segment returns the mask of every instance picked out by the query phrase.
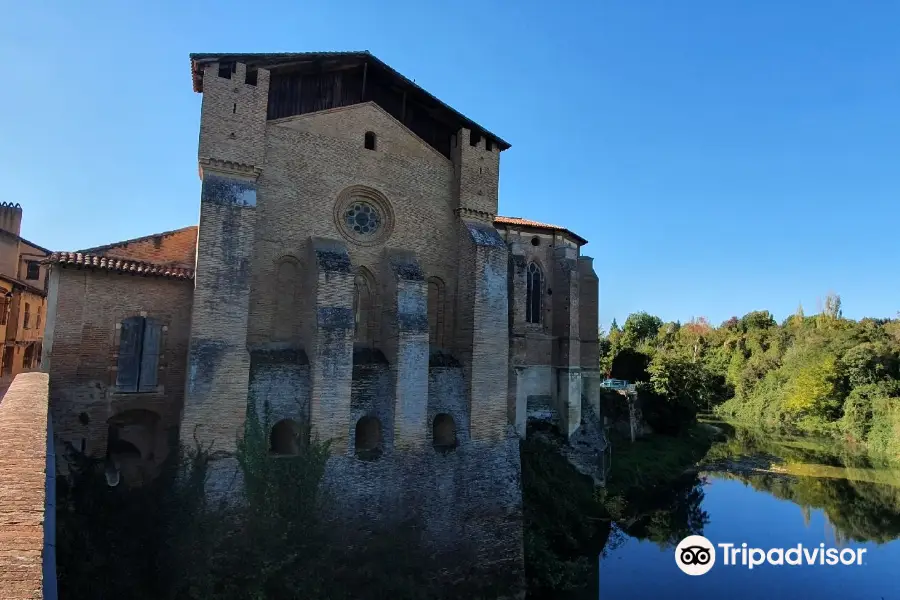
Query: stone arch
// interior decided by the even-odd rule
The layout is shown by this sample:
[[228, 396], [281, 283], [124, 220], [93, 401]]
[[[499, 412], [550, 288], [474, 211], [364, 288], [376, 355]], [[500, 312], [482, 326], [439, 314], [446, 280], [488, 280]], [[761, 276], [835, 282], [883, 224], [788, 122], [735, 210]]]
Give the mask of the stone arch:
[[358, 267], [354, 282], [353, 309], [354, 317], [354, 343], [370, 347], [374, 346], [374, 337], [377, 330], [376, 289], [376, 283], [375, 278], [371, 271], [365, 267]]
[[272, 339], [280, 341], [295, 340], [299, 338], [299, 320], [300, 308], [298, 304], [299, 293], [300, 263], [296, 256], [286, 255], [279, 258], [275, 264], [275, 274], [273, 285], [274, 308], [272, 326]]
[[156, 476], [159, 466], [165, 458], [166, 450], [166, 441], [164, 432], [161, 427], [161, 417], [156, 412], [145, 409], [132, 409], [117, 414], [107, 420], [108, 433], [107, 438], [107, 480], [110, 485], [116, 485], [121, 477], [127, 486], [139, 486], [149, 481]]
[[300, 454], [308, 445], [308, 438], [306, 428], [301, 424], [291, 419], [283, 419], [275, 423], [270, 432], [270, 454], [287, 456]]
[[445, 451], [451, 450], [457, 446], [457, 440], [456, 425], [452, 416], [446, 413], [440, 413], [435, 416], [432, 426], [432, 434], [434, 449]]
[[427, 281], [428, 291], [427, 302], [429, 330], [429, 345], [433, 348], [444, 348], [445, 316], [445, 285], [442, 279], [435, 277], [430, 277]]
[[354, 445], [356, 457], [365, 460], [375, 460], [381, 456], [383, 452], [383, 445], [382, 426], [379, 419], [370, 415], [366, 415], [358, 420], [355, 428]]
[[535, 261], [531, 261], [526, 268], [526, 322], [531, 323], [540, 324], [542, 320], [544, 277], [544, 272], [540, 265]]

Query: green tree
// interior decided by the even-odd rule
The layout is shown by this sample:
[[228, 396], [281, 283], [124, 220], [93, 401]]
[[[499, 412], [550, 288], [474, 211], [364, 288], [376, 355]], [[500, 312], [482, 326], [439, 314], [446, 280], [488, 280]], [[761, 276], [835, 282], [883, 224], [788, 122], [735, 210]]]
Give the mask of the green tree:
[[654, 341], [663, 323], [660, 318], [644, 312], [631, 313], [626, 320], [623, 330], [626, 344], [632, 347], [636, 347], [642, 343]]
[[755, 329], [766, 329], [777, 326], [777, 324], [774, 318], [769, 311], [765, 310], [761, 311], [752, 311], [741, 318], [740, 322], [742, 327], [747, 331]]
[[784, 406], [785, 410], [795, 416], [833, 417], [841, 404], [838, 387], [840, 379], [837, 359], [832, 355], [823, 355], [810, 359], [806, 364], [802, 366], [790, 382]]
[[878, 343], [864, 342], [853, 347], [844, 354], [841, 361], [849, 383], [851, 387], [863, 386], [874, 383], [887, 377], [895, 377], [897, 373], [897, 356], [889, 350], [886, 344]]

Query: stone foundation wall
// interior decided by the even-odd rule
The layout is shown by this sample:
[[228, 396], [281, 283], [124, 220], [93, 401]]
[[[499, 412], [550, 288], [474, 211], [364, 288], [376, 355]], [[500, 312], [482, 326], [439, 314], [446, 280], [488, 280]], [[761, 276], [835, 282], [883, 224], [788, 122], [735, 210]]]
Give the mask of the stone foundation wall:
[[430, 448], [401, 451], [386, 455], [375, 461], [363, 461], [350, 456], [333, 456], [328, 463], [324, 481], [329, 506], [334, 518], [363, 532], [378, 532], [409, 520], [423, 523], [423, 540], [437, 550], [451, 551], [471, 549], [474, 553], [475, 567], [483, 569], [521, 570], [523, 564], [522, 513], [520, 486], [521, 474], [518, 437], [511, 428], [503, 441], [473, 440], [445, 454]]

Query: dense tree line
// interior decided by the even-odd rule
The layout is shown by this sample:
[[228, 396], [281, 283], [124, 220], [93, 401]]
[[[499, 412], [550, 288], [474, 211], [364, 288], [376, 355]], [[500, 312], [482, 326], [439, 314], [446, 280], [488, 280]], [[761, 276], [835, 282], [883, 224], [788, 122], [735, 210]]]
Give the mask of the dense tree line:
[[779, 324], [767, 310], [732, 318], [715, 328], [702, 318], [686, 323], [666, 322], [646, 313], [631, 314], [621, 329], [614, 321], [608, 334], [601, 336], [601, 368], [610, 376], [640, 383], [645, 417], [657, 432], [677, 431], [701, 411], [714, 411], [726, 418], [770, 428], [834, 435], [878, 453], [900, 458], [900, 320], [867, 318], [858, 321], [842, 318], [840, 296], [829, 295], [820, 314], [806, 317], [802, 308]]

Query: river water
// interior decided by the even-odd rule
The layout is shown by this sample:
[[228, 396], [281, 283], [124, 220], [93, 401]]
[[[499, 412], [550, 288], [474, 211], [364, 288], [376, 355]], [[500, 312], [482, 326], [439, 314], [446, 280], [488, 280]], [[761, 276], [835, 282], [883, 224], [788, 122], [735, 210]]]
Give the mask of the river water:
[[[671, 489], [654, 492], [642, 514], [617, 524], [599, 563], [600, 598], [764, 599], [799, 598], [883, 599], [900, 598], [900, 471], [829, 442], [757, 434], [747, 430], [724, 427], [727, 438], [714, 444], [696, 472], [688, 473]], [[706, 574], [694, 576], [683, 573], [676, 562], [676, 546], [686, 535], [702, 535], [714, 546], [715, 558]], [[777, 549], [789, 550], [801, 544], [801, 551], [782, 555], [782, 562], [803, 562], [798, 565], [765, 563], [751, 568], [736, 555], [737, 564], [725, 564], [725, 552], [719, 544], [733, 544], [739, 550], [744, 543], [779, 561]], [[826, 549], [846, 550], [834, 565], [822, 564], [816, 553]], [[839, 563], [841, 558], [854, 559], [849, 552], [865, 550], [851, 566]], [[804, 564], [812, 555], [813, 565]]]

